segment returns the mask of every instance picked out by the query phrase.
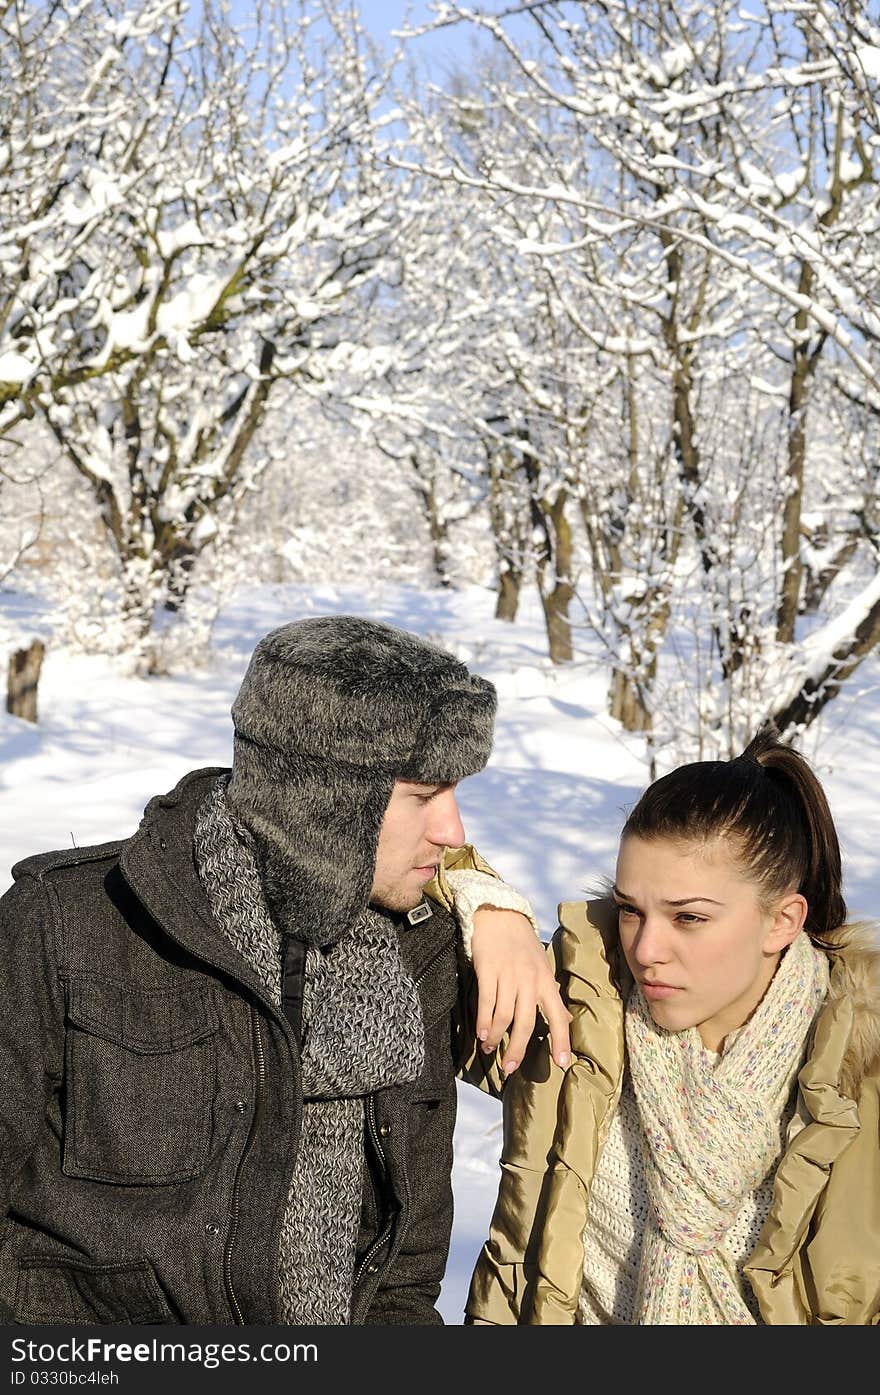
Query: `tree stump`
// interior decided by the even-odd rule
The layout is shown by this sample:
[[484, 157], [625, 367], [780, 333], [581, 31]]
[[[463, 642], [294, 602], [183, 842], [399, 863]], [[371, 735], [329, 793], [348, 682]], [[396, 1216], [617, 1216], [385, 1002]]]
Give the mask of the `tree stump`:
[[10, 714], [35, 723], [37, 719], [37, 689], [45, 648], [42, 641], [34, 640], [28, 648], [19, 649], [13, 653], [9, 661], [6, 708]]

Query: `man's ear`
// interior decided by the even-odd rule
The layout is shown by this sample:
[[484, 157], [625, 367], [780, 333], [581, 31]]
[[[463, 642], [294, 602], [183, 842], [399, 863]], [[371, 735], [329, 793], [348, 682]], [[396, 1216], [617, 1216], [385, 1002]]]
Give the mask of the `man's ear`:
[[773, 920], [764, 942], [764, 951], [768, 953], [779, 953], [789, 945], [804, 926], [808, 912], [808, 903], [801, 893], [790, 893], [783, 898], [776, 908]]

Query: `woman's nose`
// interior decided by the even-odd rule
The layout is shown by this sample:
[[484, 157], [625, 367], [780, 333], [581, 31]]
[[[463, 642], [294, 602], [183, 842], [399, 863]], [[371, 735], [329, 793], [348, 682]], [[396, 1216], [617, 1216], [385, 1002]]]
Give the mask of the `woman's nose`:
[[669, 955], [669, 946], [665, 927], [660, 919], [645, 915], [633, 945], [633, 953], [638, 963], [645, 967], [655, 963], [667, 962]]

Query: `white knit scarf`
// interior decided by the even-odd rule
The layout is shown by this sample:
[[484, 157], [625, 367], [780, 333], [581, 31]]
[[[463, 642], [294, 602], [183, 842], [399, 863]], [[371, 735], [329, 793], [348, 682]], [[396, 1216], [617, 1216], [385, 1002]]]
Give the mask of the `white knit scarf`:
[[650, 1207], [642, 1248], [634, 1321], [639, 1324], [753, 1325], [734, 1266], [721, 1244], [749, 1194], [757, 1188], [781, 1154], [781, 1117], [804, 1053], [806, 1035], [828, 988], [828, 957], [801, 931], [784, 954], [761, 1003], [718, 1060], [704, 1050], [697, 1027], [674, 1033], [654, 1024], [639, 985], [634, 984], [626, 1006], [626, 1044], [643, 1134]]
[[[372, 1092], [417, 1079], [424, 1065], [424, 1026], [418, 989], [403, 963], [393, 919], [367, 907], [333, 947], [306, 946], [302, 1039], [300, 1055], [303, 1096], [301, 1136], [281, 1228], [279, 1275], [282, 1322], [294, 1325], [328, 1325], [349, 1323], [363, 1184], [365, 1098]], [[250, 834], [236, 823], [225, 799], [227, 777], [220, 777], [200, 806], [194, 839], [197, 867], [218, 926], [261, 980], [277, 1010], [281, 1010], [280, 937], [265, 899]], [[279, 1139], [277, 1166], [283, 1166], [283, 1148]]]

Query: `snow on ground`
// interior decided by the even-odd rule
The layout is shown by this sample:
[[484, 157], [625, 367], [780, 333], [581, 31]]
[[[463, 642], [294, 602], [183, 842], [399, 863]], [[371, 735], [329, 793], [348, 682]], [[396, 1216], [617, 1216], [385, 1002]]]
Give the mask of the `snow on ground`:
[[[110, 840], [132, 832], [149, 797], [170, 788], [189, 768], [230, 762], [232, 746], [231, 704], [255, 643], [269, 628], [309, 614], [357, 613], [407, 628], [450, 649], [498, 686], [499, 708], [494, 751], [486, 770], [460, 785], [460, 803], [467, 835], [502, 874], [530, 898], [546, 935], [553, 932], [557, 901], [578, 898], [613, 868], [617, 836], [626, 812], [649, 777], [643, 743], [605, 715], [606, 672], [599, 645], [579, 636], [577, 662], [559, 671], [548, 662], [539, 606], [529, 597], [515, 626], [493, 620], [494, 594], [477, 586], [446, 593], [378, 583], [369, 588], [277, 586], [243, 592], [223, 610], [215, 625], [211, 666], [158, 679], [124, 677], [111, 659], [73, 656], [49, 644], [40, 685], [38, 726], [0, 714], [0, 892], [10, 884], [12, 863], [33, 852]], [[876, 854], [880, 841], [880, 664], [875, 660], [863, 667], [803, 746], [824, 782], [842, 838], [848, 899], [853, 912], [870, 915], [880, 906], [880, 876]], [[449, 1264], [439, 1306], [447, 1322], [460, 1323], [473, 1261], [485, 1235], [498, 1181], [500, 1106], [470, 1086], [460, 1086], [454, 1176], [456, 1213]], [[15, 614], [16, 634], [51, 633], [48, 617], [22, 609], [20, 598], [0, 596], [0, 613]]]

